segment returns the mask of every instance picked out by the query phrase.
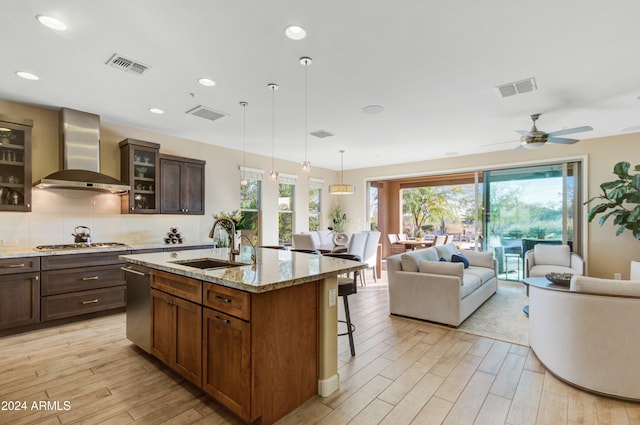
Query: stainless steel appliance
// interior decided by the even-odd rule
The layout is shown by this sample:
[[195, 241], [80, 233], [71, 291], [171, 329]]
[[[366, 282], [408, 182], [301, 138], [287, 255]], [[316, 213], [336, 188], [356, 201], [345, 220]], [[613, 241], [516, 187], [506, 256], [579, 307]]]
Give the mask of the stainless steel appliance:
[[127, 264], [126, 267], [120, 268], [125, 271], [125, 278], [127, 283], [126, 332], [127, 338], [139, 347], [150, 354], [151, 327], [150, 314], [150, 286], [151, 280], [149, 268], [133, 264]]

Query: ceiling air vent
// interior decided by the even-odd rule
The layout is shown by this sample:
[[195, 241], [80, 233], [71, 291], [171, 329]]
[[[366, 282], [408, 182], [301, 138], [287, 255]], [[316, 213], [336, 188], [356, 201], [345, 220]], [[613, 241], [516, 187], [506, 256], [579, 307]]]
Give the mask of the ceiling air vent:
[[311, 135], [320, 138], [324, 138], [333, 136], [333, 134], [325, 130], [318, 130], [308, 133]]
[[500, 97], [507, 97], [512, 96], [517, 94], [521, 94], [533, 91], [538, 89], [534, 77], [502, 85], [496, 87], [497, 92]]
[[205, 106], [200, 105], [185, 112], [188, 114], [194, 115], [203, 118], [213, 121], [219, 119], [228, 115], [227, 113], [217, 111], [212, 109]]
[[140, 76], [150, 69], [150, 67], [132, 59], [123, 56], [116, 53], [107, 61], [106, 65], [110, 66], [123, 72], [138, 75]]

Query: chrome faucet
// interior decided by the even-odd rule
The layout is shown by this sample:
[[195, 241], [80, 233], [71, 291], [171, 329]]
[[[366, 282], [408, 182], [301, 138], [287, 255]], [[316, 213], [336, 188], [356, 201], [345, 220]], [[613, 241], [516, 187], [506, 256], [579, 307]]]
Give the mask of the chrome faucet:
[[209, 237], [213, 239], [217, 225], [222, 222], [226, 222], [230, 224], [231, 227], [230, 242], [229, 261], [235, 261], [235, 256], [239, 254], [239, 250], [235, 250], [235, 223], [231, 219], [224, 217], [217, 219], [214, 223], [210, 232]]
[[[236, 256], [240, 254], [240, 251], [235, 249], [235, 238], [236, 230], [235, 223], [230, 219], [225, 217], [221, 217], [215, 221], [210, 232], [209, 237], [213, 239], [215, 234], [215, 230], [218, 224], [222, 222], [226, 222], [230, 224], [231, 227], [230, 242], [229, 261], [235, 262]], [[245, 238], [248, 242], [252, 248], [252, 252], [251, 259], [254, 265], [256, 264], [256, 250], [255, 246], [248, 236], [241, 234], [240, 239]]]

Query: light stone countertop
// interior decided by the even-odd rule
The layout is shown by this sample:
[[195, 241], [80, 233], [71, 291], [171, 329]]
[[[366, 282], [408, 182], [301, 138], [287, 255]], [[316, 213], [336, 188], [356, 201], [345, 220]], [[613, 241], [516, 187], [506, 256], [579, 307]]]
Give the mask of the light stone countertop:
[[183, 260], [209, 258], [228, 261], [228, 248], [217, 248], [157, 253], [122, 255], [121, 258], [130, 263], [168, 272], [249, 292], [260, 293], [322, 279], [328, 277], [359, 270], [365, 267], [364, 263], [319, 255], [265, 248], [256, 248], [257, 265], [251, 264], [251, 247], [242, 247], [241, 255], [236, 258], [236, 262], [248, 263], [247, 265], [216, 269], [203, 270], [175, 263]]
[[[58, 255], [83, 254], [105, 252], [132, 251], [147, 249], [183, 249], [191, 246], [212, 245], [211, 239], [207, 241], [202, 241], [186, 242], [182, 244], [148, 243], [141, 243], [131, 244], [109, 248], [98, 248], [90, 247], [79, 249], [73, 249], [50, 251], [37, 251], [33, 248], [29, 249], [20, 248], [4, 247], [0, 248], [0, 259], [16, 258], [21, 257], [47, 256]], [[73, 242], [64, 242], [68, 244]]]

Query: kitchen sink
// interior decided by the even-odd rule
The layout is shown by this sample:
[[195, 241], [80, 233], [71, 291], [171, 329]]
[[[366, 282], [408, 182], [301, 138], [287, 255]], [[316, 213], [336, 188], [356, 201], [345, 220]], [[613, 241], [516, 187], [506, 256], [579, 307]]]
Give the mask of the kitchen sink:
[[199, 258], [201, 259], [179, 260], [170, 262], [173, 263], [195, 268], [202, 269], [211, 269], [224, 268], [249, 265], [245, 263], [235, 262], [209, 258]]

